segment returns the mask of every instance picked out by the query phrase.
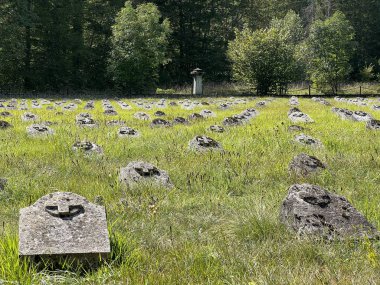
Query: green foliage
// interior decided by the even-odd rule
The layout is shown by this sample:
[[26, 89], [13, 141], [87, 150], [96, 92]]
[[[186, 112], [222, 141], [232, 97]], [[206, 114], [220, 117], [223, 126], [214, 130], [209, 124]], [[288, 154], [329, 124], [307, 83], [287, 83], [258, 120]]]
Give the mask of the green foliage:
[[22, 87], [22, 71], [23, 61], [25, 56], [23, 43], [20, 39], [24, 34], [20, 25], [21, 15], [21, 7], [15, 2], [9, 2], [5, 1], [0, 3], [0, 86], [11, 87]]
[[161, 15], [156, 6], [150, 3], [137, 6], [137, 8], [133, 8], [132, 3], [127, 1], [124, 8], [118, 13], [115, 24], [112, 28], [112, 48], [110, 58], [109, 71], [112, 75], [116, 85], [124, 90], [142, 91], [154, 87], [158, 77], [158, 70], [161, 65], [168, 62], [167, 52], [168, 38], [171, 30], [169, 21], [165, 18], [161, 23]]
[[233, 64], [233, 73], [236, 80], [256, 87], [258, 94], [278, 93], [281, 92], [282, 85], [288, 83], [297, 78], [297, 63], [295, 59], [295, 51], [296, 45], [302, 37], [303, 31], [300, 19], [295, 13], [290, 11], [284, 19], [273, 19], [270, 29], [263, 29], [252, 32], [249, 28], [245, 28], [241, 31], [236, 31], [236, 39], [229, 44], [228, 55]]
[[374, 80], [376, 77], [374, 68], [376, 67], [372, 64], [370, 64], [365, 66], [360, 70], [360, 75], [361, 81], [366, 82], [368, 82]]
[[344, 14], [340, 12], [336, 12], [333, 16], [324, 21], [319, 20], [313, 23], [310, 30], [310, 34], [307, 40], [307, 54], [308, 72], [312, 81], [317, 87], [325, 92], [336, 94], [338, 90], [338, 84], [347, 78], [352, 69], [350, 64], [350, 60], [354, 50], [354, 43], [353, 41], [355, 33], [350, 23], [346, 18]]

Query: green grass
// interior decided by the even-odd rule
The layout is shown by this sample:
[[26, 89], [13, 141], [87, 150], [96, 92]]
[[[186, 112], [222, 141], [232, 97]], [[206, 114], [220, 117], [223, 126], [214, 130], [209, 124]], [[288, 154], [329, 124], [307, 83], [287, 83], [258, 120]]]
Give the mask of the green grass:
[[[84, 102], [74, 111], [59, 115], [53, 111], [30, 109], [44, 121], [49, 120], [59, 124], [51, 126], [57, 133], [48, 139], [29, 138], [26, 134], [27, 123], [21, 121], [22, 111], [11, 111], [14, 117], [4, 119], [15, 125], [10, 129], [0, 131], [0, 177], [9, 178], [8, 188], [0, 194], [0, 279], [7, 284], [378, 284], [380, 277], [380, 243], [375, 241], [360, 241], [330, 242], [302, 239], [286, 229], [279, 221], [280, 206], [291, 184], [305, 182], [319, 185], [345, 197], [378, 228], [380, 228], [380, 144], [380, 132], [366, 130], [365, 124], [340, 120], [328, 107], [306, 99], [300, 99], [300, 108], [315, 120], [306, 133], [322, 141], [326, 147], [319, 149], [311, 149], [291, 142], [295, 134], [286, 131], [291, 122], [287, 119], [288, 99], [277, 99], [264, 108], [259, 109], [260, 115], [245, 126], [230, 128], [223, 134], [210, 133], [206, 128], [221, 121], [225, 117], [255, 106], [258, 99], [225, 111], [218, 110], [217, 104], [204, 107], [216, 111], [217, 117], [196, 122], [189, 126], [177, 126], [165, 129], [150, 129], [149, 122], [134, 120], [133, 115], [138, 109], [130, 100], [126, 99], [134, 108], [124, 112], [113, 100], [113, 105], [119, 113], [118, 117], [105, 117], [102, 113], [101, 101], [96, 101], [96, 109], [90, 112], [100, 124], [99, 128], [91, 129], [80, 128], [75, 125], [75, 115], [83, 111]], [[79, 194], [91, 201], [101, 194], [105, 201], [112, 247], [112, 259], [98, 270], [82, 274], [67, 271], [53, 272], [38, 270], [30, 263], [18, 259], [18, 210], [34, 202], [42, 196], [53, 191], [67, 191]], [[118, 170], [134, 160], [146, 160], [167, 171], [176, 187], [172, 190], [143, 186], [127, 191], [118, 183]], [[301, 179], [289, 176], [287, 169], [290, 160], [301, 152], [315, 155], [328, 164], [328, 169], [317, 176]], [[220, 142], [226, 151], [201, 154], [189, 151], [187, 145], [190, 139], [199, 134], [206, 134]], [[72, 145], [78, 138], [91, 140], [104, 148], [104, 156], [98, 158], [81, 156], [71, 150]], [[128, 125], [142, 132], [141, 138], [119, 139], [116, 134], [118, 127], [106, 127], [105, 119], [124, 119]], [[164, 111], [169, 119], [202, 110], [201, 106], [192, 111], [168, 106]], [[380, 113], [371, 109], [329, 100], [334, 106], [366, 111], [380, 120]], [[156, 110], [148, 110], [152, 116]]]

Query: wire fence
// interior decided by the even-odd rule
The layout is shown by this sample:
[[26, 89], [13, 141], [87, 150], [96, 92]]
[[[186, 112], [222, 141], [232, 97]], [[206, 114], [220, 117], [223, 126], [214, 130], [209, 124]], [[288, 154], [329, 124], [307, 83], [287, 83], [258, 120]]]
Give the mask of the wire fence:
[[[278, 83], [274, 89], [269, 94], [258, 94], [254, 88], [249, 89], [245, 86], [241, 86], [230, 83], [206, 83], [204, 87], [204, 92], [203, 96], [210, 97], [219, 97], [234, 96], [245, 97], [254, 96], [263, 97], [268, 96], [287, 97], [291, 96], [308, 97], [322, 96], [323, 97], [376, 97], [380, 96], [380, 83], [342, 83], [338, 84], [336, 93], [327, 90], [323, 91], [317, 89], [309, 83], [305, 82], [288, 84]], [[98, 91], [88, 90], [76, 90], [66, 89], [58, 91], [47, 91], [43, 92], [33, 91], [26, 92], [20, 89], [0, 89], [0, 98], [36, 98], [40, 97], [49, 98], [82, 98], [86, 99], [117, 98], [187, 98], [192, 97], [196, 98], [200, 95], [193, 95], [191, 85], [178, 87], [174, 89], [162, 90], [156, 93], [154, 92], [136, 92], [136, 93], [113, 90]]]

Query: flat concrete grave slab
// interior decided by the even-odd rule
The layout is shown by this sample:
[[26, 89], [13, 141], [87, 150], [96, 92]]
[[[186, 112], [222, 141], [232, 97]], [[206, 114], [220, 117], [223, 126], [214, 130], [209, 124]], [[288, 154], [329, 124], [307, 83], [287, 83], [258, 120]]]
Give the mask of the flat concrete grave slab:
[[19, 255], [25, 257], [54, 258], [52, 259], [71, 257], [83, 261], [93, 263], [99, 261], [99, 258], [106, 259], [110, 251], [110, 243], [107, 224], [105, 208], [91, 203], [84, 198], [76, 194], [67, 192], [56, 192], [42, 197], [31, 206], [20, 210], [19, 227]]

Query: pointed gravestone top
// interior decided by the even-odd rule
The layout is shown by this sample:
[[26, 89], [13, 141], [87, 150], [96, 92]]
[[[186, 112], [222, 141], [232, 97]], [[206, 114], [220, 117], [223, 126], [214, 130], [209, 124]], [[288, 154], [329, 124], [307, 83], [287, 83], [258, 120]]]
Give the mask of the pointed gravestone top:
[[19, 252], [20, 256], [41, 257], [58, 257], [73, 256], [85, 260], [92, 260], [100, 257], [104, 260], [110, 252], [110, 244], [107, 226], [105, 208], [91, 203], [84, 198], [76, 194], [65, 192], [56, 192], [45, 196], [39, 199], [36, 203], [29, 207], [20, 210], [19, 236]]

